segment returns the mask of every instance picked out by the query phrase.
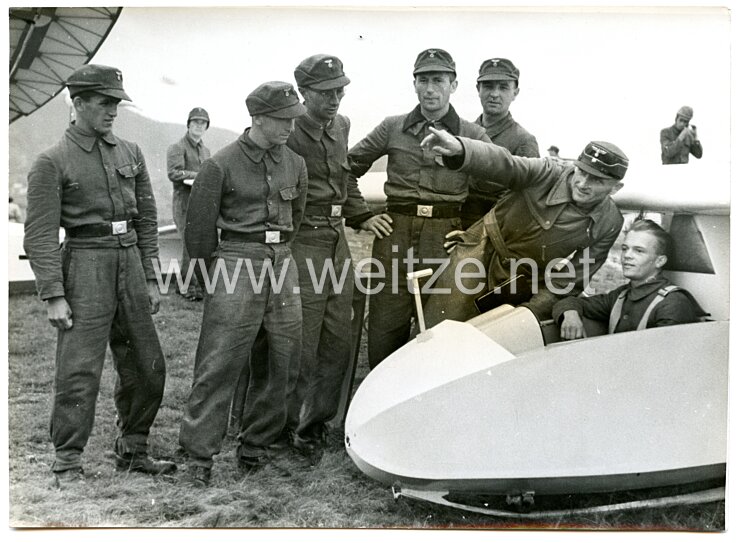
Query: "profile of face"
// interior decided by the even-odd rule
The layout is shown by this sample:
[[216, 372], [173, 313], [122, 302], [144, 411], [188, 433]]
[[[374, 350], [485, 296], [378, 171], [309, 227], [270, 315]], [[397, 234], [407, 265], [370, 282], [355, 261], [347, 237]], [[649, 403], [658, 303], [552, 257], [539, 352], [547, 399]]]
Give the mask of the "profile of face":
[[112, 132], [114, 121], [117, 116], [120, 99], [99, 94], [95, 94], [87, 100], [80, 96], [74, 97], [73, 102], [76, 113], [76, 125], [85, 131], [92, 131], [103, 136]]
[[345, 94], [345, 87], [339, 87], [334, 89], [322, 90], [318, 90], [310, 88], [300, 88], [308, 114], [314, 119], [322, 124], [326, 124], [335, 118], [337, 114], [342, 100]]
[[572, 198], [576, 206], [584, 209], [593, 207], [604, 200], [606, 197], [615, 193], [623, 186], [622, 182], [612, 179], [607, 179], [595, 176], [583, 170], [576, 166], [573, 174], [569, 179]]
[[416, 75], [414, 81], [414, 86], [422, 111], [430, 113], [440, 113], [443, 109], [447, 111], [450, 100], [450, 95], [454, 93], [457, 87], [457, 81], [449, 72], [424, 72]]
[[254, 124], [258, 125], [263, 136], [267, 143], [271, 145], [281, 145], [285, 144], [294, 129], [295, 123], [295, 119], [278, 118], [265, 115], [255, 117]]
[[504, 117], [507, 113], [510, 106], [517, 96], [520, 90], [517, 86], [517, 82], [513, 81], [497, 80], [490, 80], [477, 83], [477, 87], [478, 93], [484, 114], [489, 116]]
[[641, 283], [655, 277], [667, 262], [667, 257], [658, 251], [658, 241], [656, 237], [647, 231], [632, 231], [627, 233], [621, 247], [621, 260], [623, 275], [632, 282]]
[[188, 124], [188, 132], [191, 138], [196, 141], [200, 140], [207, 130], [208, 124], [205, 120], [201, 119], [192, 119]]

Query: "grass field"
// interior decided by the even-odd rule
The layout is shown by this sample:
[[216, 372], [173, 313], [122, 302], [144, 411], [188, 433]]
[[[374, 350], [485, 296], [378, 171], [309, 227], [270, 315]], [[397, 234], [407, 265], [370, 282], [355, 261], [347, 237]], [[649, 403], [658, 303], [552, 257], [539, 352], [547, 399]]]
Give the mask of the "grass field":
[[[50, 488], [50, 468], [54, 455], [48, 433], [56, 333], [47, 323], [43, 305], [34, 296], [19, 296], [9, 299], [9, 437], [10, 525], [16, 527], [205, 527], [386, 528], [660, 530], [712, 531], [724, 528], [724, 503], [569, 517], [538, 522], [505, 521], [490, 517], [408, 500], [393, 501], [390, 489], [364, 476], [345, 453], [342, 429], [335, 429], [320, 464], [287, 471], [271, 465], [248, 477], [240, 472], [234, 463], [234, 443], [228, 438], [215, 464], [211, 487], [202, 490], [184, 486], [174, 478], [156, 478], [135, 474], [125, 475], [115, 471], [112, 450], [116, 434], [114, 405], [112, 398], [115, 375], [109, 357], [105, 365], [94, 430], [84, 455], [87, 484], [70, 492]], [[202, 307], [172, 294], [162, 297], [162, 309], [155, 318], [167, 363], [167, 384], [163, 403], [149, 439], [154, 457], [171, 458], [176, 449], [181, 415], [192, 382], [193, 358], [199, 332]], [[351, 244], [356, 259], [368, 253], [371, 240], [366, 235], [352, 235]], [[366, 342], [362, 343], [357, 374], [357, 383], [367, 374]], [[617, 281], [616, 274], [600, 283]]]

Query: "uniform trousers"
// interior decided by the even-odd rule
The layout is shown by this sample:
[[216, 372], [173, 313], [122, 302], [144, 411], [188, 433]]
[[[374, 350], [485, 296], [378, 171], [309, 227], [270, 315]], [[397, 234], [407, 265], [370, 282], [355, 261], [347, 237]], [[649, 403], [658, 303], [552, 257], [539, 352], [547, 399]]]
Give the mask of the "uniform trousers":
[[[230, 406], [242, 368], [246, 365], [261, 325], [267, 336], [267, 357], [256, 366], [251, 360], [252, 381], [246, 422], [240, 435], [239, 456], [257, 456], [267, 447], [283, 439], [287, 424], [288, 404], [298, 374], [302, 333], [302, 313], [299, 293], [297, 268], [288, 245], [224, 240], [212, 257], [208, 279], [214, 278], [218, 267], [225, 267], [229, 281], [224, 281], [221, 274], [213, 289], [207, 280], [203, 321], [196, 355], [193, 384], [182, 423], [179, 441], [188, 454], [192, 465], [211, 467], [214, 455], [220, 452], [222, 441], [226, 433]], [[260, 278], [265, 260], [267, 273]], [[252, 264], [253, 272], [248, 272], [247, 263]], [[236, 283], [231, 284], [236, 272]]]
[[[172, 204], [173, 218], [179, 234], [181, 242], [182, 250], [180, 261], [180, 274], [183, 280], [187, 279], [190, 260], [184, 239], [184, 235], [186, 223], [186, 217], [190, 195], [190, 191], [186, 185], [181, 187], [176, 187], [173, 191]], [[194, 287], [198, 286], [197, 275], [196, 277], [197, 266], [190, 278], [189, 285]], [[187, 292], [188, 285], [186, 285], [183, 294]]]
[[[383, 265], [385, 277], [382, 279], [373, 277], [370, 286], [371, 292], [369, 302], [368, 351], [370, 368], [374, 368], [384, 359], [408, 341], [411, 328], [411, 320], [415, 313], [414, 297], [408, 288], [406, 275], [409, 270], [405, 261], [411, 248], [411, 257], [418, 260], [411, 271], [432, 268], [437, 271], [439, 264], [431, 262], [424, 262], [424, 259], [446, 259], [448, 255], [443, 247], [445, 235], [453, 230], [460, 230], [461, 225], [460, 218], [428, 218], [391, 213], [393, 231], [391, 235], [382, 239], [374, 239], [372, 257]], [[373, 292], [379, 287], [379, 282], [385, 286], [378, 292]], [[422, 296], [422, 304], [426, 302], [429, 296]]]
[[62, 250], [65, 297], [72, 311], [73, 325], [71, 329], [58, 331], [53, 407], [51, 421], [51, 436], [56, 456], [52, 471], [61, 471], [81, 467], [81, 455], [93, 428], [96, 404], [107, 346], [109, 341], [118, 378], [115, 386], [114, 397], [120, 435], [118, 448], [120, 453], [136, 454], [146, 451], [148, 434], [160, 406], [165, 384], [165, 363], [156, 330], [151, 316], [147, 285], [142, 265], [140, 251], [136, 245], [112, 248], [87, 248], [85, 241], [67, 240]]

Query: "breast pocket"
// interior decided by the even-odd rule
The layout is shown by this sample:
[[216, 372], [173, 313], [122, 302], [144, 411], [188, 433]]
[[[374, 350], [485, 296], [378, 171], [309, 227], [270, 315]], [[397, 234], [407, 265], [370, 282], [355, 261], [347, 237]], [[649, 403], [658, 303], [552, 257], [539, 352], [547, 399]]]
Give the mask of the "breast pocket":
[[120, 184], [121, 190], [125, 204], [129, 211], [137, 214], [136, 183], [136, 177], [140, 170], [139, 165], [137, 164], [130, 163], [116, 167]]
[[285, 226], [292, 227], [292, 202], [301, 195], [297, 186], [292, 186], [290, 187], [285, 187], [280, 189], [279, 223], [279, 226]]

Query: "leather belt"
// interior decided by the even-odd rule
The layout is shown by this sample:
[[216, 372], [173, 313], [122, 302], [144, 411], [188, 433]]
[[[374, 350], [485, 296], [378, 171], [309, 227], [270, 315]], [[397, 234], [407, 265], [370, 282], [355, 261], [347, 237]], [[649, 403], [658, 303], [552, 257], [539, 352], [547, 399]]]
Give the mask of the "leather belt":
[[222, 230], [220, 236], [222, 240], [235, 241], [256, 242], [270, 244], [285, 243], [289, 238], [288, 233], [277, 231], [270, 231], [251, 233], [244, 233]]
[[83, 225], [69, 228], [66, 228], [66, 234], [72, 238], [85, 238], [102, 237], [116, 235], [123, 235], [133, 230], [133, 220], [124, 220], [122, 221], [114, 221], [110, 223], [92, 224]]
[[407, 215], [428, 218], [455, 218], [460, 216], [461, 206], [458, 204], [387, 204], [387, 211]]
[[337, 218], [342, 218], [342, 210], [343, 206], [340, 204], [332, 204], [330, 205], [306, 205], [304, 211], [305, 215], [312, 216], [317, 216]]

